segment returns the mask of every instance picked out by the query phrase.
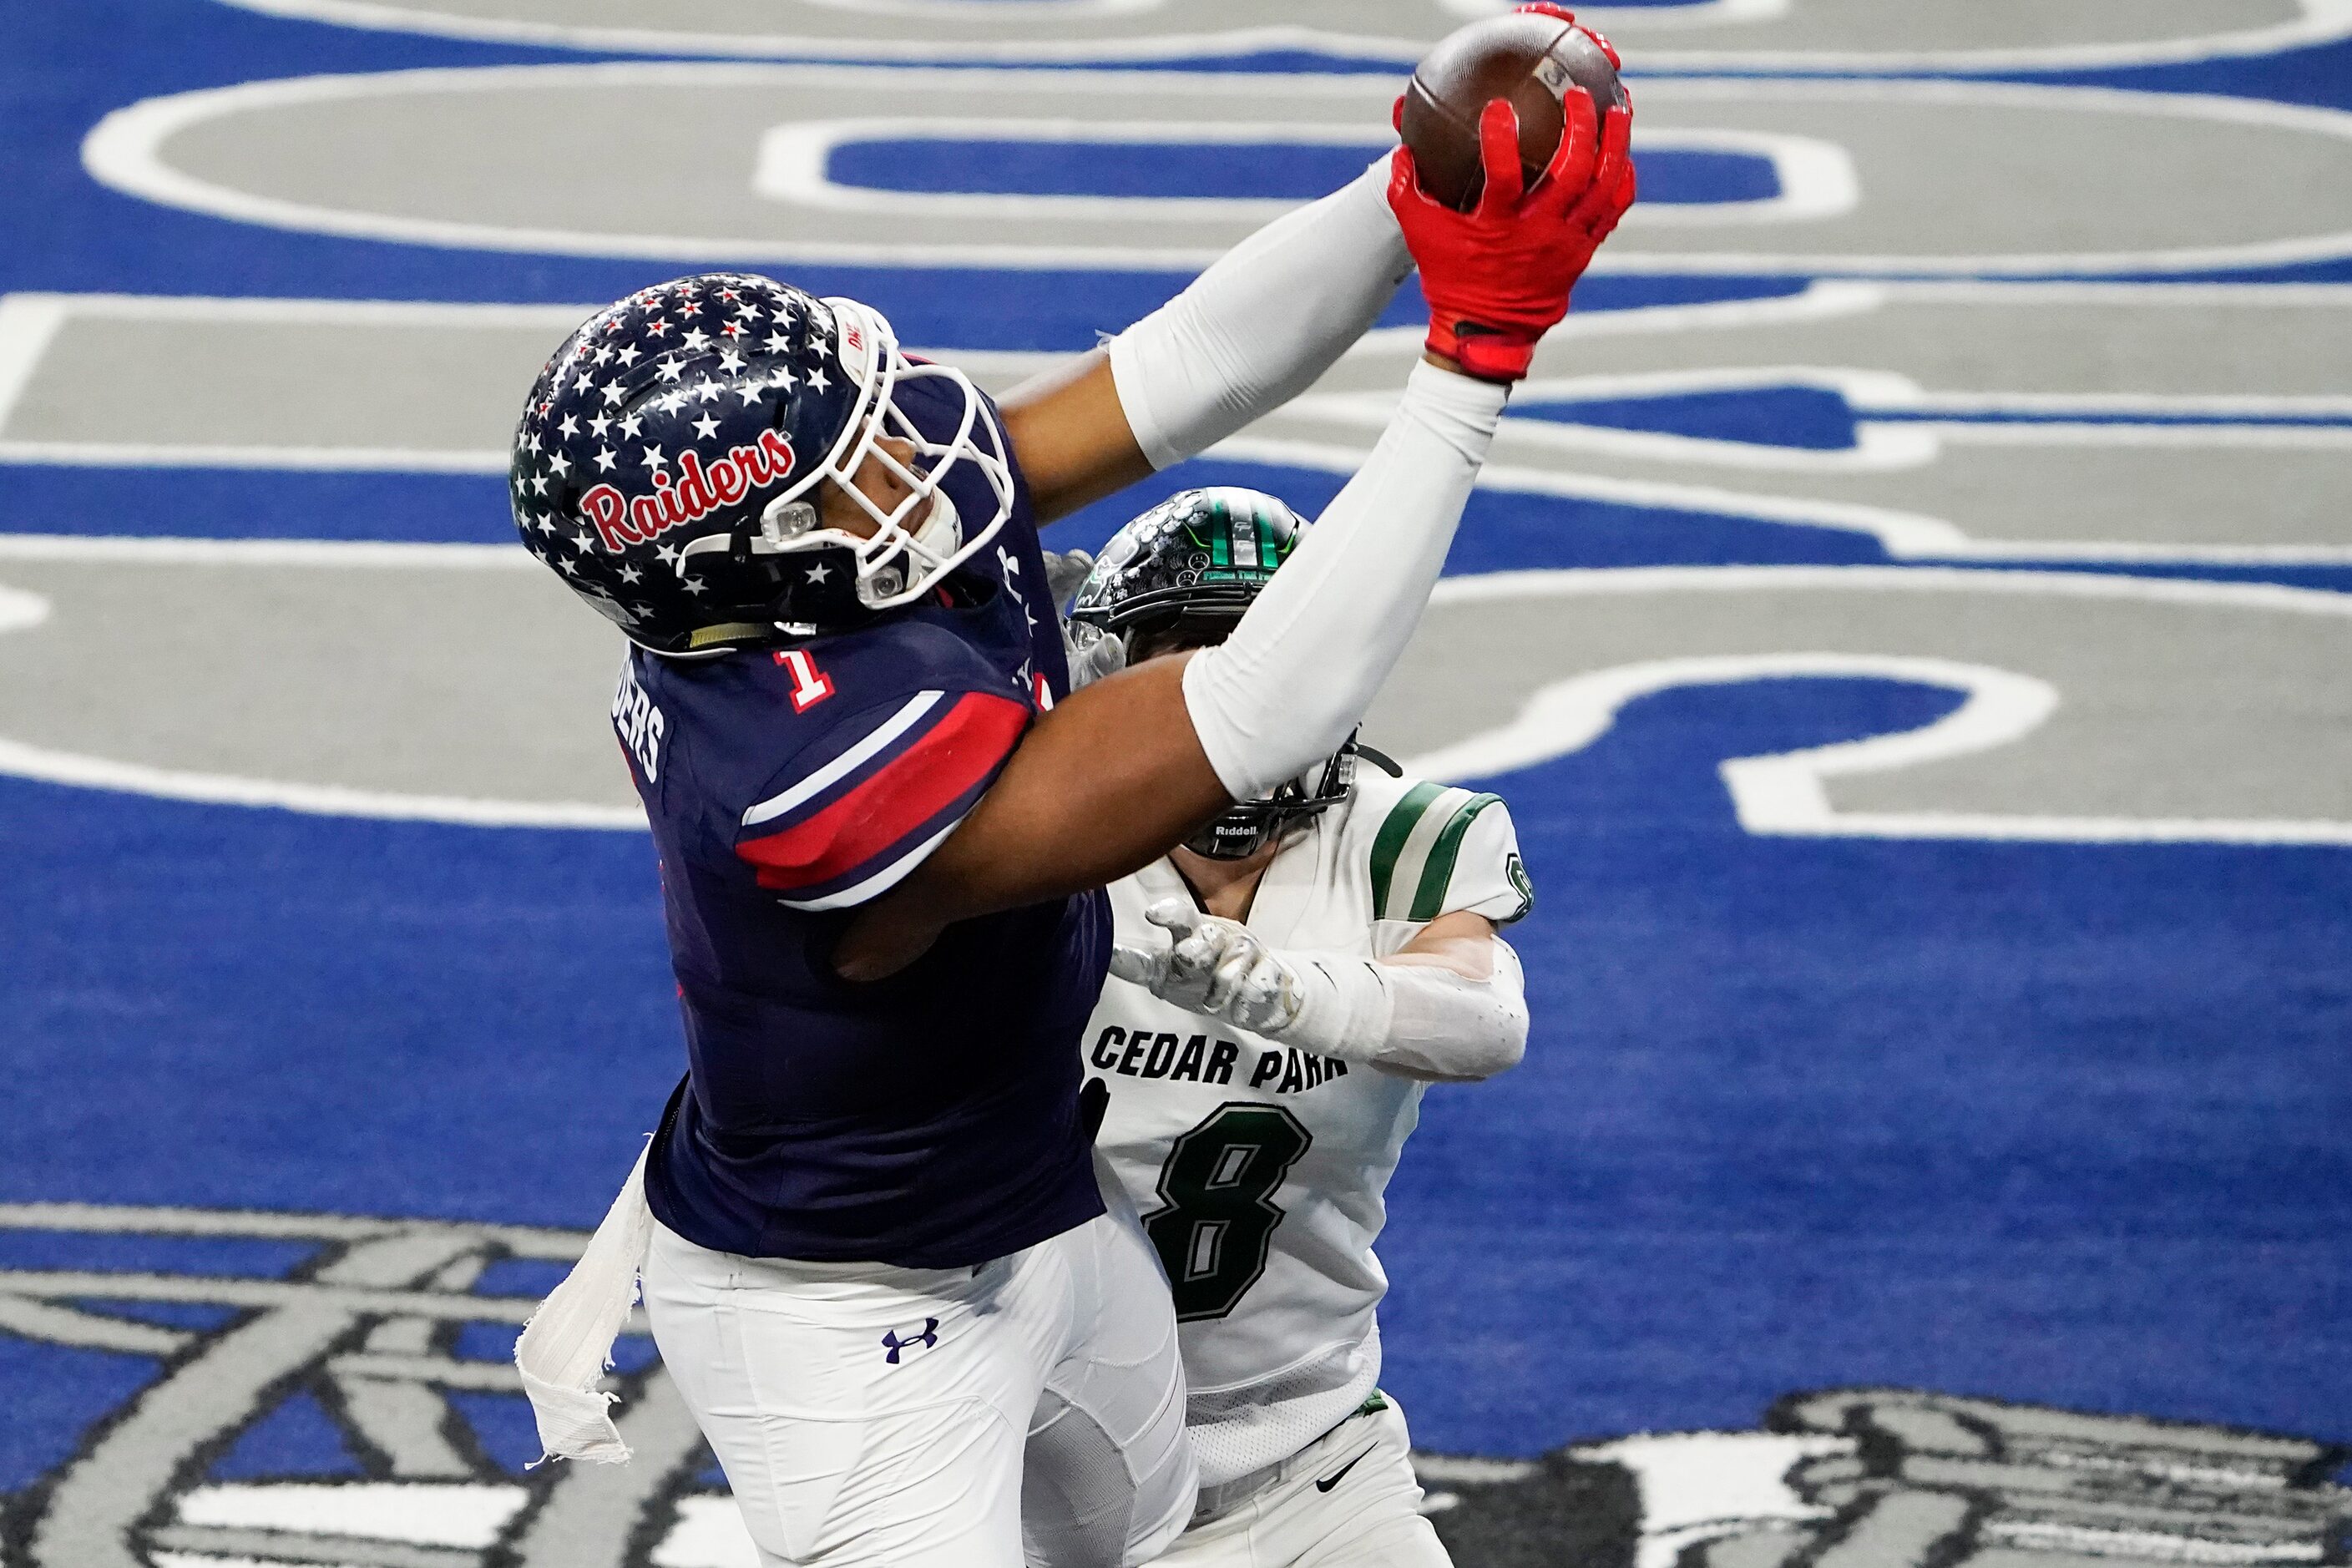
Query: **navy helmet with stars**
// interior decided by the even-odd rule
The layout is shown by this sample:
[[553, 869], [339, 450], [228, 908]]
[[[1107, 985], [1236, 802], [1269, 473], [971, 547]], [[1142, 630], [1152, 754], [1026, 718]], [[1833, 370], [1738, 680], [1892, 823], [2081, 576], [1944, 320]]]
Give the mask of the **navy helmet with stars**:
[[[881, 314], [852, 300], [818, 298], [760, 276], [717, 272], [681, 279], [636, 292], [595, 314], [558, 348], [534, 384], [516, 435], [509, 474], [513, 514], [524, 545], [638, 645], [668, 656], [709, 656], [845, 629], [925, 595], [992, 538], [1013, 510], [1015, 489], [1003, 435], [992, 407], [960, 371], [907, 359]], [[894, 401], [899, 389], [919, 381], [940, 382], [959, 413], [952, 436], [927, 435]], [[940, 486], [961, 464], [982, 475], [994, 516], [963, 516]], [[872, 531], [826, 524], [815, 489], [830, 479], [863, 510]], [[907, 493], [887, 510], [851, 482], [868, 461], [884, 466]]]

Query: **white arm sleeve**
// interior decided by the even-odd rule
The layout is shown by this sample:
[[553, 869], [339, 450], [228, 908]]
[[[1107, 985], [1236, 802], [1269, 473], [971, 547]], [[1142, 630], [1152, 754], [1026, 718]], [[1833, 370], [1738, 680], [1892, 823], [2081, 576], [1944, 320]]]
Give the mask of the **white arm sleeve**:
[[1507, 386], [1465, 377], [1423, 362], [1412, 372], [1402, 399], [1373, 453], [1254, 602], [1226, 641], [1194, 656], [1182, 678], [1187, 708], [1207, 759], [1234, 800], [1248, 800], [1336, 751], [1353, 729], [1407, 645], [1436, 579], [1507, 397]]
[[1181, 294], [1110, 342], [1109, 358], [1118, 394], [1139, 446], [1156, 468], [1164, 468], [1205, 448], [1298, 395], [1376, 321], [1413, 264], [1386, 196], [1390, 163], [1382, 157], [1349, 185], [1269, 225], [1223, 256]]
[[1290, 954], [1300, 984], [1301, 1005], [1295, 1021], [1268, 1036], [1318, 1054], [1451, 1080], [1482, 1080], [1516, 1066], [1524, 1055], [1529, 1023], [1522, 969], [1510, 944], [1496, 937], [1489, 978], [1474, 981], [1449, 968], [1425, 964], [1399, 964], [1330, 955]]

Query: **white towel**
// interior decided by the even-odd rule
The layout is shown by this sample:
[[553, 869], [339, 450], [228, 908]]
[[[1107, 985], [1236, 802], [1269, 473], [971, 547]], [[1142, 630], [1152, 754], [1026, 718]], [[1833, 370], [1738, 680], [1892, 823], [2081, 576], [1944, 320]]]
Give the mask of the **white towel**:
[[639, 1273], [650, 1243], [653, 1219], [643, 1191], [646, 1154], [642, 1152], [624, 1186], [572, 1269], [541, 1303], [517, 1341], [514, 1357], [532, 1406], [543, 1450], [541, 1460], [568, 1458], [603, 1463], [625, 1463], [631, 1456], [607, 1410], [619, 1397], [597, 1386], [612, 1363], [612, 1348], [638, 1295]]

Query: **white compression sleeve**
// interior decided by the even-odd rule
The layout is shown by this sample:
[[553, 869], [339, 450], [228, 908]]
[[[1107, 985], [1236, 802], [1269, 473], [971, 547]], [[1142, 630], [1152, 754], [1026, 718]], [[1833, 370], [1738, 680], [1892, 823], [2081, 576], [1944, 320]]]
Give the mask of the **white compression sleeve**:
[[1409, 642], [1437, 576], [1507, 397], [1507, 386], [1464, 377], [1425, 363], [1415, 365], [1400, 405], [1372, 454], [1260, 594], [1225, 642], [1195, 654], [1182, 679], [1187, 709], [1212, 768], [1235, 800], [1247, 800], [1339, 750]]
[[1383, 157], [1351, 184], [1265, 227], [1222, 258], [1177, 297], [1111, 342], [1109, 357], [1117, 391], [1139, 445], [1157, 469], [1195, 454], [1292, 398], [1311, 384], [1376, 321], [1413, 264], [1386, 196], [1390, 163]]
[[1523, 1057], [1529, 1024], [1522, 969], [1511, 946], [1498, 937], [1493, 940], [1493, 967], [1486, 980], [1473, 980], [1450, 968], [1429, 964], [1401, 964], [1326, 954], [1285, 954], [1299, 981], [1301, 1005], [1294, 1021], [1267, 1037], [1344, 1060], [1402, 1068], [1418, 1076], [1454, 1080], [1480, 1080], [1516, 1066]]

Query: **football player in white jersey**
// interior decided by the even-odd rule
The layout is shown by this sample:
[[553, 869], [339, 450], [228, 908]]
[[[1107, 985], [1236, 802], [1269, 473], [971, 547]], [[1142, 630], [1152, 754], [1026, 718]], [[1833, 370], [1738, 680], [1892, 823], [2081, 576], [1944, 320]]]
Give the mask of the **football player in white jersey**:
[[[1187, 1426], [1203, 1482], [1191, 1526], [1160, 1563], [1193, 1568], [1443, 1568], [1449, 1561], [1420, 1505], [1402, 1414], [1381, 1392], [1377, 1307], [1387, 1283], [1372, 1246], [1384, 1224], [1384, 1193], [1428, 1081], [1483, 1079], [1517, 1063], [1528, 1025], [1517, 961], [1497, 929], [1527, 914], [1533, 900], [1507, 811], [1496, 796], [1398, 777], [1393, 764], [1354, 742], [1270, 795], [1234, 805], [1167, 857], [1111, 885], [1118, 950], [1084, 1041], [1087, 1073], [1109, 1091], [1097, 1147], [1135, 1203], [1171, 1282], [1189, 1393]], [[1084, 662], [1096, 667], [1220, 641], [1289, 552], [1302, 525], [1279, 500], [1244, 489], [1181, 493], [1121, 530], [1079, 588], [1070, 616]]]

